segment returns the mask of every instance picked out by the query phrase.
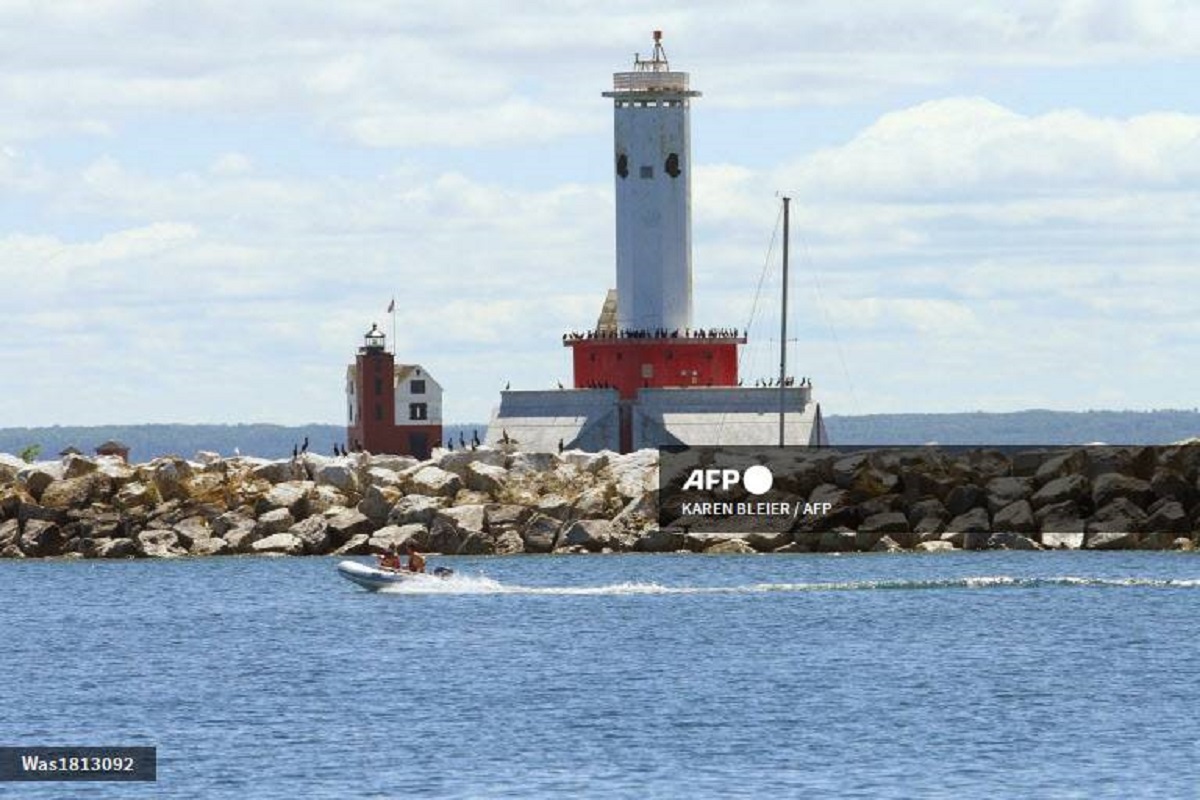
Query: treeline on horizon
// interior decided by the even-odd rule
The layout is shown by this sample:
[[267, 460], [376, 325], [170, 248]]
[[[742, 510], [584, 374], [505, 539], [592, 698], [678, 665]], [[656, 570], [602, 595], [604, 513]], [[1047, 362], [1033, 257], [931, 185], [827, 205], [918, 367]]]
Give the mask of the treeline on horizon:
[[[1183, 410], [1070, 412], [1039, 410], [1004, 413], [881, 414], [858, 416], [831, 416], [824, 418], [831, 443], [838, 445], [909, 445], [934, 443], [942, 445], [1063, 445], [1095, 443], [1148, 445], [1169, 443], [1200, 436], [1200, 410]], [[32, 446], [39, 448], [41, 459], [53, 458], [70, 446], [90, 455], [100, 443], [113, 438], [129, 446], [131, 461], [145, 461], [164, 454], [190, 457], [203, 450], [230, 456], [236, 453], [274, 459], [287, 457], [308, 437], [309, 451], [332, 456], [334, 444], [345, 443], [345, 426], [322, 424], [291, 426], [260, 424], [201, 425], [193, 424], [147, 424], [143, 425], [63, 426], [24, 428], [0, 428], [0, 452], [19, 454]], [[461, 439], [469, 443], [475, 431], [482, 440], [487, 429], [485, 424], [445, 425], [445, 437], [457, 443]]]

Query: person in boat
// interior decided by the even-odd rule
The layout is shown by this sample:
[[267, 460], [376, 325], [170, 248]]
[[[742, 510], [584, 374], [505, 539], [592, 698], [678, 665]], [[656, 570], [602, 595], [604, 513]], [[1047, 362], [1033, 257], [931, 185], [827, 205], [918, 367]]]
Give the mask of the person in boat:
[[379, 567], [386, 570], [397, 571], [403, 569], [398, 545], [392, 545], [387, 552], [381, 555], [379, 561]]
[[407, 568], [409, 572], [422, 573], [426, 572], [426, 565], [425, 558], [417, 550], [415, 543], [410, 540], [406, 543], [405, 548], [408, 558]]

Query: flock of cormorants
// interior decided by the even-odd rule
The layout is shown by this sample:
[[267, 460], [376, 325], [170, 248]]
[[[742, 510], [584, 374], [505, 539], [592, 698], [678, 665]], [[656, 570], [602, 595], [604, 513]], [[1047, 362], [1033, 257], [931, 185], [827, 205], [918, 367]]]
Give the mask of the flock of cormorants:
[[595, 330], [563, 333], [563, 341], [577, 341], [597, 339], [717, 339], [746, 338], [749, 331], [741, 331], [737, 328], [721, 328], [693, 329], [689, 328], [669, 330], [665, 328], [645, 329], [623, 328], [613, 332], [603, 332]]

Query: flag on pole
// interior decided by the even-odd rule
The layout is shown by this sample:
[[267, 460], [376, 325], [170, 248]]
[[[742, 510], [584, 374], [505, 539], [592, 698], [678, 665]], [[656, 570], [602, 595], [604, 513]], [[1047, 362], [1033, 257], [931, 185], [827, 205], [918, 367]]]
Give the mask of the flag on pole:
[[395, 309], [395, 302], [393, 297], [387, 309], [387, 313], [393, 313]]

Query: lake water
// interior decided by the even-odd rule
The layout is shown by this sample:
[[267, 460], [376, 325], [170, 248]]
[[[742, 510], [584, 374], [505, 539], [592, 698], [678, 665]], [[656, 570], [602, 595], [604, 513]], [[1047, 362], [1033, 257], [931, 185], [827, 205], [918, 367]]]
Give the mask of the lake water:
[[2, 796], [128, 798], [946, 797], [1200, 797], [1200, 555], [1075, 552], [828, 556], [614, 556], [433, 559], [459, 572], [432, 592], [368, 593], [338, 578], [334, 559], [221, 558], [171, 561], [1, 562], [0, 745], [154, 745], [159, 749], [156, 784], [1, 784]]

